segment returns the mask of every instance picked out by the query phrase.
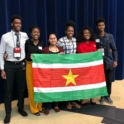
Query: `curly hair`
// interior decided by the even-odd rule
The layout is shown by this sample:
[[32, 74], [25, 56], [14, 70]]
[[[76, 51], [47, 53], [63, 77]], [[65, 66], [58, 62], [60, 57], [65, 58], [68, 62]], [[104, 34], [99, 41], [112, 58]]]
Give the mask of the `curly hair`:
[[96, 25], [97, 27], [99, 23], [103, 22], [105, 25], [105, 19], [103, 18], [99, 18], [98, 20], [97, 18]]
[[89, 40], [95, 41], [93, 40], [95, 40], [95, 36], [94, 33], [90, 27], [84, 27], [83, 29], [79, 31], [76, 37], [77, 41], [77, 43], [86, 41], [86, 39], [84, 37], [83, 32], [84, 30], [88, 30], [90, 32], [91, 36]]
[[65, 28], [65, 32], [68, 28], [69, 26], [70, 28], [70, 26], [74, 28], [75, 28], [75, 23], [71, 20], [69, 20], [66, 24]]

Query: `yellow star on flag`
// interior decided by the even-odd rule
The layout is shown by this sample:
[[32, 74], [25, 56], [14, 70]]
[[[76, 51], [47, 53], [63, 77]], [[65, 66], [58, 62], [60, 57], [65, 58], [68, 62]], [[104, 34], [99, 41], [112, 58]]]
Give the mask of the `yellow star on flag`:
[[75, 85], [76, 85], [75, 80], [76, 77], [77, 79], [78, 75], [73, 75], [71, 70], [70, 68], [68, 75], [62, 75], [62, 77], [64, 77], [67, 81], [66, 82], [66, 86], [70, 84], [71, 83]]

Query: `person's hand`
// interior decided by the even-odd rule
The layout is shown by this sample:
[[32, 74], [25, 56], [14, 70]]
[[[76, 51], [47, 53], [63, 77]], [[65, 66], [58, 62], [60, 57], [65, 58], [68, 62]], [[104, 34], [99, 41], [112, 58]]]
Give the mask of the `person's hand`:
[[112, 52], [112, 49], [110, 49], [110, 52]]
[[97, 49], [97, 51], [101, 51], [101, 49]]
[[2, 79], [6, 79], [6, 74], [4, 70], [1, 70], [1, 75]]
[[113, 67], [117, 67], [117, 65], [118, 65], [116, 61], [114, 61], [113, 66]]
[[32, 59], [32, 55], [30, 55], [30, 59]]
[[60, 52], [60, 54], [64, 54], [64, 52]]
[[4, 53], [3, 57], [5, 61], [7, 59], [8, 55], [7, 53]]

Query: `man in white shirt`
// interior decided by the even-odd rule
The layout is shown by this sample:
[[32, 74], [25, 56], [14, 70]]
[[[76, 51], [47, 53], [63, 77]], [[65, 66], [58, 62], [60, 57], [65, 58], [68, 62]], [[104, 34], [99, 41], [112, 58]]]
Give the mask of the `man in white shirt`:
[[[2, 35], [0, 46], [0, 60], [1, 76], [4, 80], [4, 100], [6, 116], [4, 120], [4, 123], [9, 123], [11, 118], [11, 99], [14, 82], [15, 81], [17, 86], [18, 96], [18, 102], [17, 107], [18, 105], [18, 111], [22, 116], [26, 116], [28, 115], [24, 110], [24, 92], [26, 84], [25, 81], [25, 60], [24, 62], [25, 56], [25, 42], [28, 38], [27, 34], [23, 32], [20, 31], [22, 26], [22, 20], [20, 16], [18, 16], [14, 15], [13, 17], [12, 15], [11, 22], [12, 29], [11, 31], [7, 33]], [[6, 61], [4, 61], [3, 56], [5, 52], [7, 56]]]

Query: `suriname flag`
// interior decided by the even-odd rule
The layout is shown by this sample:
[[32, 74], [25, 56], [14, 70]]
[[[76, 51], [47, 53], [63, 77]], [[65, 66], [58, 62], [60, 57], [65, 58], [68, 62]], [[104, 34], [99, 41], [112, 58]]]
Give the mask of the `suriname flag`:
[[87, 99], [90, 98], [95, 98], [101, 96], [106, 96], [107, 94], [106, 84], [105, 79], [102, 54], [99, 50], [99, 52], [95, 52], [83, 54], [33, 54], [32, 66], [33, 72], [34, 92], [34, 100], [36, 103], [41, 102], [66, 101], [73, 100]]

